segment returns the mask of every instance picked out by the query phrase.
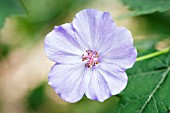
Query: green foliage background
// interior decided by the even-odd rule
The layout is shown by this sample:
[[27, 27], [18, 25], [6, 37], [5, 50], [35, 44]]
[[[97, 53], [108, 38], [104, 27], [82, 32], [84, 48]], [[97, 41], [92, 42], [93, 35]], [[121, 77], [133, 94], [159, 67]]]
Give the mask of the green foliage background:
[[[44, 81], [26, 94], [23, 103], [25, 106], [26, 112], [33, 113], [169, 113], [170, 111], [170, 51], [166, 52], [166, 53], [144, 60], [136, 62], [133, 68], [126, 70], [129, 77], [129, 81], [127, 86], [125, 90], [118, 95], [112, 97], [102, 103], [95, 101], [90, 100], [85, 97], [79, 102], [72, 104], [67, 103], [63, 105], [59, 102], [54, 101], [48, 93], [50, 88], [47, 84], [47, 81]], [[85, 0], [0, 0], [0, 29], [3, 29], [7, 18], [12, 18], [15, 22], [15, 33], [20, 35], [23, 38], [18, 38], [16, 34], [15, 40], [19, 40], [14, 43], [7, 43], [2, 40], [2, 37], [0, 33], [0, 62], [3, 62], [13, 50], [24, 47], [30, 45], [34, 47], [39, 41], [42, 41], [44, 36], [56, 25], [62, 24], [71, 17], [79, 10], [90, 7], [84, 7], [91, 1]], [[130, 12], [126, 12], [116, 17], [116, 21], [132, 18], [139, 23], [138, 33], [144, 38], [138, 39], [135, 38], [134, 44], [138, 51], [138, 57], [139, 57], [159, 51], [159, 45], [163, 43], [162, 48], [168, 48], [170, 45], [170, 0], [123, 0], [121, 1], [117, 1], [123, 4], [123, 6], [128, 8]], [[0, 97], [0, 113], [3, 111], [3, 103]], [[145, 27], [139, 27], [143, 25], [141, 24], [145, 24]]]

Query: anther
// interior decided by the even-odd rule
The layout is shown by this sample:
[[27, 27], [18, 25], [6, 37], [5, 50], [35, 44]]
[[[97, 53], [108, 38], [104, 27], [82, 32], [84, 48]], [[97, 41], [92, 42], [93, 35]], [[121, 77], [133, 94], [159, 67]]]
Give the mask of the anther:
[[87, 55], [82, 54], [82, 61], [83, 61], [87, 60], [87, 64], [86, 62], [85, 67], [92, 68], [92, 66], [94, 66], [99, 63], [98, 60], [99, 54], [95, 51], [90, 50], [86, 50]]

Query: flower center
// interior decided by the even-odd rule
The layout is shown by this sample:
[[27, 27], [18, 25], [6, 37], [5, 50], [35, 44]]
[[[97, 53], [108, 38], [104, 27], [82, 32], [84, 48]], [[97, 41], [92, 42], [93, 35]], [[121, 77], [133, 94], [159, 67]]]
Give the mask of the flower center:
[[94, 66], [99, 63], [98, 60], [99, 54], [95, 51], [90, 50], [86, 50], [87, 55], [84, 55], [83, 53], [82, 57], [82, 61], [83, 61], [87, 60], [87, 64], [86, 62], [85, 67], [92, 68], [90, 67]]

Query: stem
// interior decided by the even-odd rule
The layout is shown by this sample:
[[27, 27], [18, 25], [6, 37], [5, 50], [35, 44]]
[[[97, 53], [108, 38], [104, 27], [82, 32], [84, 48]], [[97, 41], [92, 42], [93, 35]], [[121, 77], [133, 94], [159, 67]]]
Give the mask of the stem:
[[161, 50], [157, 52], [152, 53], [144, 56], [140, 57], [137, 58], [136, 61], [140, 61], [143, 60], [157, 56], [165, 53], [170, 52], [170, 48], [166, 48], [166, 49]]

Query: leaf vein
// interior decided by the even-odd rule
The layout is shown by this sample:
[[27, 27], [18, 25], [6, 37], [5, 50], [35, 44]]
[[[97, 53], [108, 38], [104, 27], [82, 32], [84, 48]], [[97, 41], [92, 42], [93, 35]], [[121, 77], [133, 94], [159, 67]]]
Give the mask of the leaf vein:
[[157, 103], [155, 98], [154, 97], [153, 95], [153, 101], [154, 101], [157, 113], [159, 113]]
[[170, 71], [170, 68], [168, 68], [162, 75], [162, 77], [160, 81], [156, 86], [149, 96], [149, 97], [141, 108], [139, 112], [140, 113], [142, 113], [143, 112], [147, 105], [150, 101], [153, 96], [159, 88], [160, 86], [164, 81], [167, 76], [169, 71]]

